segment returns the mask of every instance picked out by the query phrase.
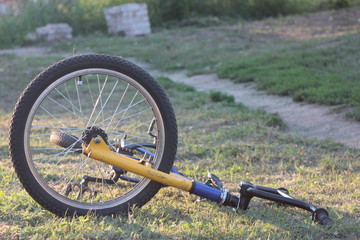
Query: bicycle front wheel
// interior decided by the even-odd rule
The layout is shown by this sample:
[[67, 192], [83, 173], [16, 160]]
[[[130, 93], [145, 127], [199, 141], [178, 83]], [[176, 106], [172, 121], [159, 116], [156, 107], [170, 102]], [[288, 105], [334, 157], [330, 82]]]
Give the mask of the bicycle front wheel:
[[[69, 58], [59, 62], [45, 70], [32, 80], [20, 97], [15, 108], [10, 128], [10, 152], [15, 170], [25, 189], [40, 205], [59, 216], [84, 215], [91, 212], [101, 215], [107, 215], [119, 212], [126, 212], [135, 205], [140, 207], [150, 200], [161, 188], [161, 184], [110, 166], [88, 157], [82, 153], [81, 145], [84, 133], [95, 130], [107, 137], [109, 146], [114, 152], [131, 155], [135, 159], [149, 161], [155, 169], [165, 172], [169, 172], [174, 162], [177, 144], [177, 130], [175, 116], [168, 98], [163, 90], [152, 77], [139, 67], [123, 59], [111, 56], [96, 54], [87, 54]], [[137, 145], [142, 151], [137, 151]]]

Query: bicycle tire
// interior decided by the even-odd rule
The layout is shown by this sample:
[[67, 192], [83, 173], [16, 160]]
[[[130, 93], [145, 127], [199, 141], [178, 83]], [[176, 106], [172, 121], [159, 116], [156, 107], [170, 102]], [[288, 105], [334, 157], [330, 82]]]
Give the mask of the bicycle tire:
[[[136, 65], [122, 58], [99, 54], [85, 54], [68, 58], [58, 62], [46, 69], [33, 79], [21, 95], [15, 107], [11, 122], [9, 148], [14, 168], [21, 183], [32, 198], [46, 209], [59, 216], [82, 216], [90, 212], [99, 215], [108, 215], [127, 212], [134, 206], [142, 207], [158, 192], [162, 185], [156, 182], [140, 177], [140, 183], [116, 183], [109, 185], [103, 183], [89, 183], [93, 188], [86, 188], [79, 184], [84, 174], [105, 178], [107, 165], [74, 151], [72, 147], [78, 147], [82, 132], [89, 126], [101, 127], [109, 135], [109, 145], [113, 147], [125, 141], [133, 143], [153, 140], [156, 144], [151, 161], [153, 168], [169, 173], [175, 159], [177, 144], [177, 128], [175, 114], [168, 98], [161, 86], [146, 72]], [[62, 134], [78, 139], [72, 144], [66, 139], [61, 141]], [[146, 135], [152, 123], [151, 136]], [[61, 134], [51, 134], [55, 131]]]

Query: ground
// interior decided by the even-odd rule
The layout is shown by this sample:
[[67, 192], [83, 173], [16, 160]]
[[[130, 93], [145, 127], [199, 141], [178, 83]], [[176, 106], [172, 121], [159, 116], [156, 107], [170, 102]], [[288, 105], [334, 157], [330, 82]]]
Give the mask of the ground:
[[[328, 209], [336, 225], [329, 229], [311, 222], [309, 215], [301, 210], [284, 208], [254, 199], [250, 211], [235, 214], [230, 208], [220, 208], [207, 202], [197, 202], [195, 197], [169, 188], [164, 189], [147, 205], [125, 218], [94, 218], [90, 216], [73, 219], [58, 219], [37, 205], [22, 188], [15, 175], [8, 155], [7, 130], [12, 106], [23, 84], [49, 64], [61, 58], [73, 55], [72, 51], [56, 51], [49, 45], [45, 47], [38, 46], [1, 50], [0, 54], [3, 90], [2, 102], [7, 106], [0, 114], [0, 154], [3, 159], [0, 164], [0, 239], [118, 239], [120, 235], [126, 239], [156, 239], [160, 238], [189, 239], [358, 239], [360, 235], [359, 228], [359, 150], [344, 147], [329, 141], [309, 141], [303, 138], [280, 134], [274, 125], [267, 125], [267, 119], [273, 119], [261, 111], [249, 111], [238, 104], [211, 101], [207, 94], [199, 93], [165, 79], [157, 79], [169, 93], [178, 116], [179, 140], [176, 167], [190, 177], [202, 182], [208, 170], [222, 178], [231, 192], [236, 192], [240, 180], [271, 187], [286, 187], [297, 197]], [[254, 90], [254, 83], [236, 84], [229, 80], [217, 78], [217, 74], [188, 76], [186, 71], [166, 72], [157, 70], [153, 64], [146, 64], [139, 59], [132, 59], [155, 76], [167, 76], [173, 80], [193, 84], [200, 90], [215, 89], [225, 91], [235, 96], [237, 100], [253, 108], [266, 108], [269, 112], [280, 115], [287, 123], [289, 132], [297, 132], [312, 138], [328, 138], [328, 131], [337, 130], [332, 137], [341, 137], [346, 140], [360, 136], [355, 131], [358, 127], [358, 123], [348, 121], [328, 107], [294, 103], [290, 98], [279, 97]], [[358, 12], [350, 9], [338, 13], [328, 12], [285, 18], [283, 22], [276, 19], [225, 26], [234, 30], [233, 35], [228, 36], [230, 41], [243, 35], [235, 33], [246, 30], [247, 41], [261, 41], [267, 38], [304, 40], [323, 37], [327, 34], [339, 35], [359, 30]], [[344, 131], [343, 123], [349, 123], [350, 130]], [[83, 45], [90, 44], [85, 40], [80, 40]], [[247, 51], [233, 53], [247, 55]], [[315, 25], [309, 19], [318, 20]], [[202, 27], [203, 32], [212, 31]], [[13, 57], [11, 53], [22, 57]]]

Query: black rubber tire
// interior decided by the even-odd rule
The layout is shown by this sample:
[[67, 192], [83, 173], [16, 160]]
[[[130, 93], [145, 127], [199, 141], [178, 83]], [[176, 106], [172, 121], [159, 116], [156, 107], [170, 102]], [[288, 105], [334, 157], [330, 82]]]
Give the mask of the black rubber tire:
[[54, 82], [63, 77], [78, 71], [89, 69], [101, 69], [105, 71], [115, 71], [135, 81], [147, 92], [151, 99], [145, 99], [153, 103], [152, 108], [157, 107], [162, 119], [164, 129], [162, 147], [158, 154], [162, 157], [156, 160], [158, 170], [168, 173], [171, 169], [175, 158], [177, 145], [177, 128], [175, 115], [169, 100], [166, 94], [157, 82], [146, 72], [134, 64], [121, 58], [99, 54], [86, 54], [72, 57], [71, 57], [56, 63], [45, 70], [33, 79], [21, 95], [15, 107], [12, 118], [10, 128], [10, 153], [15, 171], [23, 186], [33, 199], [46, 209], [59, 216], [79, 216], [88, 214], [90, 212], [99, 215], [108, 215], [128, 212], [131, 207], [135, 205], [140, 207], [147, 203], [158, 191], [162, 185], [153, 181], [147, 180], [143, 180], [140, 192], [130, 192], [131, 198], [123, 201], [120, 196], [112, 201], [107, 201], [96, 203], [89, 203], [77, 201], [73, 199], [68, 199], [59, 193], [55, 193], [50, 187], [45, 186], [44, 181], [38, 177], [42, 174], [37, 174], [34, 161], [26, 151], [33, 151], [33, 149], [27, 146], [31, 141], [26, 137], [30, 128], [27, 124], [32, 123], [33, 119], [29, 119], [32, 111], [37, 111], [34, 106], [40, 95], [50, 87]]

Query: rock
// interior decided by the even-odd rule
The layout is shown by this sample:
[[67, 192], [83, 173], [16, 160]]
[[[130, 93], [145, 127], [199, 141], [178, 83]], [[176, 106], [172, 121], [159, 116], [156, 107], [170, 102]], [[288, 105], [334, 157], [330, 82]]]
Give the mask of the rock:
[[149, 20], [148, 13], [147, 4], [144, 3], [140, 4], [132, 3], [128, 3], [130, 4], [125, 4], [109, 8], [104, 9], [104, 12], [107, 24], [109, 34], [119, 35], [120, 34], [125, 34], [125, 36], [134, 36], [147, 35], [151, 33], [151, 28]]
[[63, 23], [59, 23], [57, 24], [48, 24], [45, 26], [37, 28], [34, 34], [28, 34], [28, 40], [44, 40], [49, 42], [54, 41], [59, 41], [72, 39], [72, 28], [67, 24]]

